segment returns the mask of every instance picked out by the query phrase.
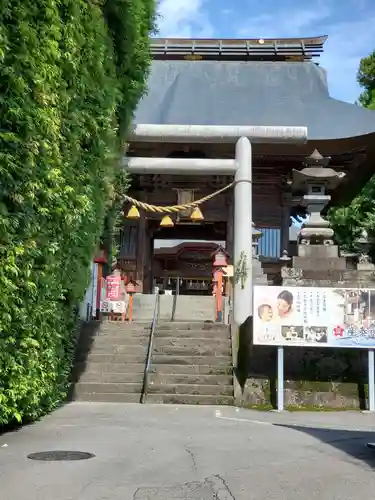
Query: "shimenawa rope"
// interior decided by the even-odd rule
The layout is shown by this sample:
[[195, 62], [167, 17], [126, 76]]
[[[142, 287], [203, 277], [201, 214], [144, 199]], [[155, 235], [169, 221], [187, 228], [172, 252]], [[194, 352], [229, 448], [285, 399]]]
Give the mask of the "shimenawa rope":
[[186, 204], [181, 205], [165, 206], [158, 206], [145, 203], [128, 196], [124, 194], [124, 200], [141, 209], [145, 211], [163, 213], [175, 213], [183, 211], [188, 209], [197, 207], [203, 203], [209, 200], [227, 190], [234, 186], [234, 181], [228, 185], [202, 198]]

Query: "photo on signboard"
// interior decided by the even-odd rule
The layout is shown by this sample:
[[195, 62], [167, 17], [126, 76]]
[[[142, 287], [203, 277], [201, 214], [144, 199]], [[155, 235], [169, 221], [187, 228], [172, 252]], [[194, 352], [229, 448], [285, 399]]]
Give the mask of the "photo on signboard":
[[292, 317], [294, 312], [294, 296], [292, 292], [288, 290], [284, 289], [277, 295], [276, 310], [277, 315], [281, 320], [285, 320]]
[[281, 333], [283, 337], [286, 341], [292, 341], [303, 340], [304, 338], [304, 330], [303, 326], [286, 325], [281, 327]]
[[274, 317], [274, 312], [271, 305], [266, 303], [265, 303], [258, 305], [257, 312], [258, 316], [261, 321], [266, 323], [272, 321]]
[[374, 325], [375, 328], [375, 289], [371, 289], [369, 290], [368, 291], [368, 301], [365, 313], [367, 322], [368, 322], [368, 325]]
[[306, 342], [311, 343], [326, 343], [328, 342], [328, 338], [327, 336], [328, 332], [328, 328], [327, 327], [315, 326], [309, 326], [304, 328], [304, 338]]
[[370, 302], [370, 297], [369, 290], [365, 289], [336, 289], [332, 292], [336, 298], [340, 296], [341, 301], [336, 304], [342, 309], [343, 317], [340, 323], [345, 330], [349, 330], [351, 331], [361, 329], [368, 323], [369, 311], [371, 305]]

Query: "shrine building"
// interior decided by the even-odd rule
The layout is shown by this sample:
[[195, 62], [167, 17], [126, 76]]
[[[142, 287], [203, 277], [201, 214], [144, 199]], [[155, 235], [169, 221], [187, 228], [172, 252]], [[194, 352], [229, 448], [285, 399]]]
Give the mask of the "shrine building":
[[[194, 126], [283, 126], [307, 128], [307, 143], [267, 143], [267, 139], [253, 144], [252, 211], [253, 223], [261, 233], [258, 248], [259, 258], [270, 283], [278, 283], [281, 265], [280, 258], [284, 250], [293, 256], [293, 246], [288, 239], [291, 216], [306, 214], [306, 208], [301, 205], [301, 197], [291, 194], [290, 177], [293, 169], [301, 170], [306, 159], [316, 150], [325, 158], [330, 157], [330, 167], [346, 174], [339, 188], [331, 193], [333, 204], [342, 203], [353, 198], [375, 171], [375, 112], [332, 98], [329, 93], [326, 71], [318, 64], [327, 36], [313, 38], [266, 40], [235, 40], [153, 39], [151, 46], [153, 58], [148, 84], [148, 92], [139, 103], [134, 120], [135, 127], [145, 125]], [[212, 278], [211, 257], [220, 240], [228, 255], [228, 263], [233, 265], [233, 188], [228, 188], [199, 205], [203, 218], [191, 219], [191, 210], [169, 214], [173, 224], [159, 225], [165, 214], [139, 209], [139, 218], [126, 219], [120, 237], [119, 265], [124, 275], [136, 281], [138, 293], [151, 294], [156, 286], [166, 287], [171, 280], [178, 280], [181, 293], [205, 293], [206, 285]], [[151, 174], [145, 171], [131, 169], [130, 197], [149, 205], [164, 206], [181, 205], [215, 193], [233, 182], [233, 173], [213, 175], [209, 173]], [[234, 159], [234, 141], [203, 141], [195, 143], [160, 140], [138, 140], [136, 136], [129, 143], [128, 158], [161, 158]], [[202, 243], [174, 244], [167, 248], [155, 249], [155, 240], [198, 240]], [[126, 215], [131, 207], [130, 203], [123, 208]], [[243, 227], [243, 231], [252, 231], [252, 227]]]

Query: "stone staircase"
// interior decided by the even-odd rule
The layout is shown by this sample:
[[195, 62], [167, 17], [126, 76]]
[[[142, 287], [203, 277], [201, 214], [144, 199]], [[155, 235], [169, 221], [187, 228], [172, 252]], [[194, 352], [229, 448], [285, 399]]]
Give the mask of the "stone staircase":
[[[200, 321], [214, 321], [215, 317], [215, 298], [211, 296], [196, 296], [182, 295], [176, 296], [164, 295], [160, 295], [159, 300], [158, 317], [160, 321], [190, 321], [192, 317]], [[155, 304], [155, 295], [147, 294], [135, 294], [133, 298], [133, 317], [134, 321], [147, 321], [151, 322], [153, 315]]]
[[209, 322], [166, 322], [158, 324], [155, 334], [148, 384], [146, 403], [155, 403], [196, 404], [213, 405], [230, 405], [234, 403], [233, 375], [230, 332], [228, 326]]
[[73, 375], [72, 399], [80, 401], [111, 402], [140, 402], [143, 386], [144, 374], [150, 330], [150, 322], [126, 324], [119, 322], [91, 322], [83, 325], [76, 352], [76, 360]]

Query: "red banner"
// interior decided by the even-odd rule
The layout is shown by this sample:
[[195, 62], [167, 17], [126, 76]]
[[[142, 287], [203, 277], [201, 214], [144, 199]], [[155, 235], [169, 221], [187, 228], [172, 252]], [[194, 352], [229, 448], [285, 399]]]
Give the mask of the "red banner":
[[108, 276], [107, 279], [106, 300], [115, 301], [117, 301], [121, 299], [121, 277], [119, 276]]

